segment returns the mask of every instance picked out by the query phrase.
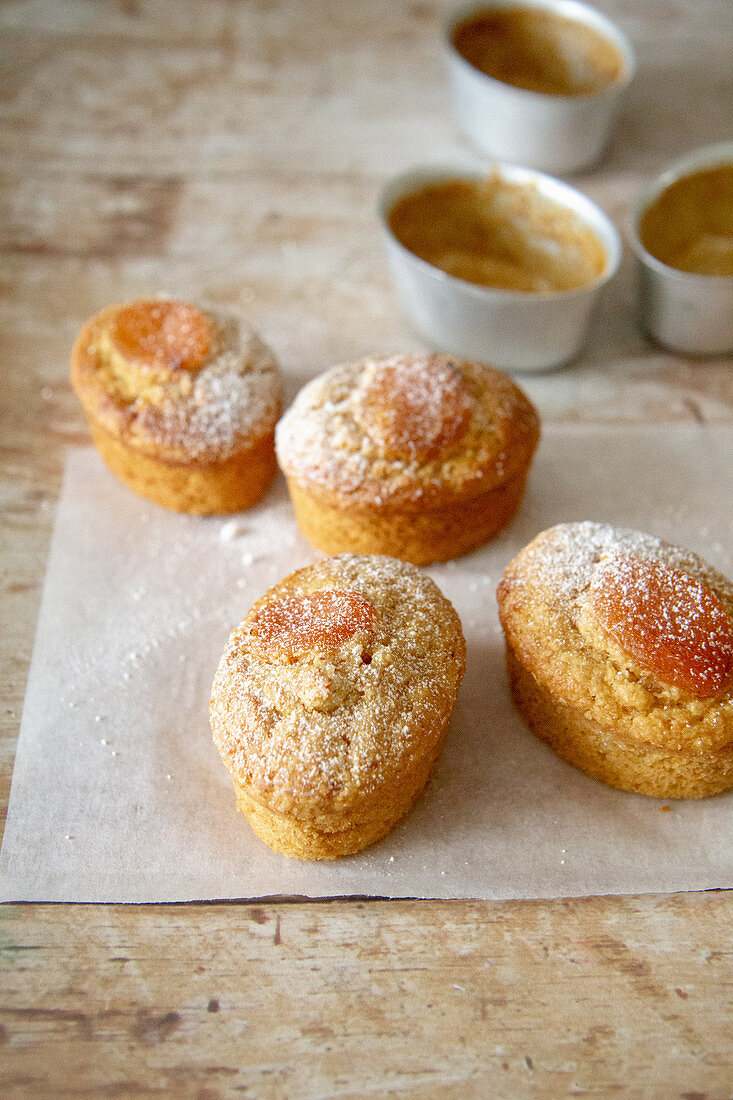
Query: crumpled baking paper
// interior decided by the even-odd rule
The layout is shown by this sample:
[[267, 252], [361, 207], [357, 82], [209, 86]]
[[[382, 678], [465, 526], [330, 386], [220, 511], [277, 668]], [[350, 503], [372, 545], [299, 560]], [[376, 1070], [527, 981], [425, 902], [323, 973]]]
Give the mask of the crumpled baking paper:
[[297, 531], [283, 482], [279, 479], [259, 506], [234, 518], [195, 518], [173, 514], [139, 499], [108, 473], [92, 448], [70, 451], [57, 514], [25, 701], [0, 866], [0, 901], [161, 902], [227, 898], [367, 896], [500, 899], [697, 890], [733, 886], [733, 793], [702, 801], [669, 802], [613, 791], [564, 763], [531, 735], [510, 704], [494, 593], [506, 564], [538, 531], [558, 522], [590, 519], [641, 529], [695, 549], [729, 576], [733, 562], [733, 510], [730, 497], [733, 433], [728, 427], [668, 425], [657, 428], [546, 426], [520, 513], [501, 537], [468, 556], [427, 570], [459, 611], [467, 640], [468, 668], [444, 750], [426, 793], [393, 833], [371, 849], [333, 863], [302, 863], [274, 853], [257, 839], [236, 807], [232, 785], [212, 742], [208, 722], [209, 688], [229, 631], [268, 587], [317, 556]]

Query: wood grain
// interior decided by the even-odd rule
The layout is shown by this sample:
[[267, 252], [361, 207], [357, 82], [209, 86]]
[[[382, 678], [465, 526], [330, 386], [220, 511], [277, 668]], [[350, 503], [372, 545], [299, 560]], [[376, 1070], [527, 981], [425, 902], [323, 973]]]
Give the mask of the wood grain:
[[629, 1095], [725, 1098], [726, 1049], [730, 1019], [730, 909], [723, 895], [509, 903], [382, 902], [144, 907], [14, 907], [4, 912], [5, 997], [1, 1012], [6, 1070], [3, 1095], [70, 1095], [68, 1082], [85, 1083], [83, 1095], [259, 1096], [338, 1097], [346, 1095], [485, 1096]]
[[[439, 37], [449, 0], [377, 0], [362, 4], [323, 0], [57, 0], [5, 0], [1, 8], [3, 162], [0, 166], [2, 489], [0, 812], [6, 811], [15, 743], [65, 449], [88, 438], [67, 381], [68, 350], [82, 321], [109, 302], [159, 290], [243, 306], [283, 360], [291, 396], [306, 378], [340, 360], [415, 346], [393, 299], [381, 249], [374, 202], [388, 176], [416, 163], [470, 159], [449, 112]], [[1, 910], [0, 1097], [433, 1097], [616, 1096], [727, 1100], [733, 1094], [730, 896], [714, 894], [505, 903], [352, 901], [168, 906], [6, 906]], [[636, 45], [639, 67], [604, 163], [577, 182], [623, 229], [641, 183], [679, 153], [726, 136], [730, 82], [726, 0], [605, 0], [597, 5], [623, 26]], [[599, 312], [588, 348], [572, 370], [522, 382], [546, 421], [733, 422], [733, 373], [724, 358], [697, 363], [649, 346], [635, 324], [633, 267], [628, 255]]]

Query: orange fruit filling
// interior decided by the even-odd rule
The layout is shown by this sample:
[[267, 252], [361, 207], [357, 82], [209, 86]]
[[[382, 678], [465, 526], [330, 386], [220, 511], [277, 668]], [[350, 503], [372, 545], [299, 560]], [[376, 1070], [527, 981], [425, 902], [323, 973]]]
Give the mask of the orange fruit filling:
[[202, 366], [211, 346], [211, 326], [205, 314], [198, 308], [185, 302], [153, 299], [141, 299], [117, 310], [110, 326], [110, 336], [116, 350], [126, 359], [144, 368], [195, 371]]
[[336, 589], [324, 589], [302, 596], [290, 598], [270, 604], [257, 614], [251, 626], [251, 633], [257, 640], [257, 648], [265, 657], [295, 660], [314, 650], [323, 655], [333, 653], [356, 633], [372, 636], [379, 616], [375, 607], [355, 592]]
[[363, 394], [361, 401], [361, 418], [366, 431], [389, 452], [400, 459], [430, 459], [436, 457], [465, 433], [471, 414], [471, 399], [461, 373], [456, 366], [435, 358], [413, 361], [401, 361], [386, 365], [379, 370]]
[[628, 556], [608, 559], [600, 565], [590, 586], [594, 612], [603, 627], [630, 656], [665, 683], [679, 687], [701, 698], [710, 697], [726, 686], [733, 677], [733, 619], [715, 595], [696, 579], [659, 561]]

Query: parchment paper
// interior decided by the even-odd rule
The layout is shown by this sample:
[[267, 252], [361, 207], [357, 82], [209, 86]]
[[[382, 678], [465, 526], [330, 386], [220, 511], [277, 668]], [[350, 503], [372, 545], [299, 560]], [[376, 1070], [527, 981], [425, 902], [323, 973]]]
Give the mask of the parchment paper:
[[316, 556], [297, 531], [281, 480], [258, 507], [233, 519], [179, 517], [138, 499], [106, 471], [92, 449], [71, 451], [57, 515], [25, 702], [0, 867], [0, 901], [170, 902], [196, 899], [347, 895], [512, 898], [733, 888], [733, 794], [701, 801], [669, 802], [613, 791], [562, 762], [527, 731], [508, 698], [494, 592], [506, 563], [538, 531], [559, 521], [589, 519], [640, 528], [690, 547], [731, 575], [733, 434], [728, 428], [689, 426], [591, 429], [546, 427], [520, 514], [502, 537], [469, 556], [428, 570], [461, 615], [468, 646], [468, 669], [444, 751], [425, 796], [388, 839], [356, 856], [326, 864], [301, 863], [275, 854], [257, 839], [236, 807], [231, 783], [210, 738], [207, 709], [211, 681], [228, 633], [264, 589]]

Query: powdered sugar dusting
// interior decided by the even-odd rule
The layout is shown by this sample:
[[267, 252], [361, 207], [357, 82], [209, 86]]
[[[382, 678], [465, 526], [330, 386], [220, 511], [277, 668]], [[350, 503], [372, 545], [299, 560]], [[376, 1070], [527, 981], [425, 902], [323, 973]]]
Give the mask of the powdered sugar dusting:
[[348, 495], [351, 500], [387, 503], [410, 501], [428, 502], [432, 494], [459, 493], [487, 490], [526, 466], [538, 438], [538, 418], [529, 401], [508, 377], [481, 364], [442, 356], [395, 356], [333, 367], [304, 387], [276, 427], [277, 458], [286, 474], [302, 484]]
[[334, 652], [357, 632], [371, 637], [378, 614], [373, 606], [360, 596], [352, 592], [329, 588], [321, 589], [307, 595], [294, 597], [268, 604], [255, 617], [250, 628], [251, 636], [256, 639], [256, 648], [264, 657], [281, 656], [294, 661], [313, 650], [323, 654]]
[[172, 387], [166, 391], [161, 405], [140, 403], [135, 409], [135, 423], [163, 446], [183, 448], [194, 458], [225, 457], [273, 429], [281, 407], [281, 383], [275, 357], [255, 332], [241, 320], [209, 310], [208, 315], [216, 333], [216, 351], [196, 375], [190, 392]]
[[586, 521], [558, 525], [544, 532], [522, 552], [522, 557], [539, 581], [554, 592], [556, 601], [566, 607], [589, 587], [596, 570], [603, 561], [625, 555], [662, 562], [678, 572], [690, 574], [716, 593], [730, 613], [733, 609], [733, 584], [693, 552], [639, 531]]
[[[240, 781], [253, 785], [272, 807], [290, 802], [294, 792], [315, 799], [375, 791], [407, 759], [422, 753], [443, 731], [465, 667], [465, 646], [457, 615], [432, 580], [416, 568], [390, 558], [344, 555], [301, 569], [269, 592], [232, 634], [217, 671], [212, 692], [211, 716], [214, 738], [230, 771]], [[269, 651], [263, 655], [255, 631], [273, 610], [315, 597], [336, 611], [326, 623], [317, 616], [317, 632], [340, 633], [337, 646], [323, 646], [300, 639], [290, 660], [273, 664]], [[349, 603], [345, 618], [336, 604]], [[341, 594], [334, 604], [334, 588]], [[368, 635], [367, 659], [364, 642]]]
[[357, 415], [362, 425], [386, 453], [402, 459], [425, 459], [436, 456], [462, 437], [472, 414], [472, 404], [462, 374], [452, 362], [439, 356], [431, 356], [427, 360], [403, 358], [380, 364], [365, 379]]
[[[172, 361], [169, 334], [163, 331], [136, 333], [127, 358], [114, 327], [117, 314], [133, 307], [110, 307], [88, 322], [81, 332], [72, 357], [72, 378], [86, 409], [114, 435], [122, 437], [144, 452], [153, 449], [158, 457], [171, 461], [222, 461], [273, 431], [282, 407], [282, 386], [276, 358], [253, 329], [236, 315], [211, 307], [177, 305], [196, 311], [206, 322], [208, 344], [196, 343], [184, 324]], [[188, 370], [181, 356], [192, 358]]]
[[702, 697], [716, 694], [733, 676], [733, 619], [713, 594], [694, 577], [671, 568], [662, 561], [630, 556], [614, 556], [601, 562], [591, 582], [593, 607], [601, 623], [616, 641], [644, 667], [656, 673], [665, 682], [674, 684]]
[[156, 299], [139, 299], [127, 306], [119, 308], [112, 317], [109, 332], [113, 345], [122, 356], [140, 365], [143, 369], [150, 367], [170, 371], [198, 369], [209, 351], [211, 337], [209, 320], [203, 312], [189, 303], [160, 298]]

